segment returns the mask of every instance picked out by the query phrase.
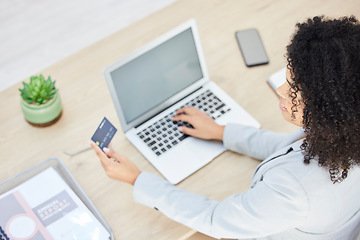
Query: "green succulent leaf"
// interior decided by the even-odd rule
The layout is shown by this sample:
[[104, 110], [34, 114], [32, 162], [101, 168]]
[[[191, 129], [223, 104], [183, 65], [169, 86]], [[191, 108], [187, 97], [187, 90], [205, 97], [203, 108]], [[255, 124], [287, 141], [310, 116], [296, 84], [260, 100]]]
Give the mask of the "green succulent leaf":
[[55, 87], [55, 82], [57, 81], [52, 81], [50, 75], [46, 80], [42, 74], [38, 75], [40, 76], [31, 76], [30, 79], [30, 83], [22, 82], [24, 88], [20, 89], [19, 88], [20, 94], [20, 96], [28, 103], [33, 103], [38, 105], [43, 104], [45, 104], [48, 100], [53, 98], [57, 91]]

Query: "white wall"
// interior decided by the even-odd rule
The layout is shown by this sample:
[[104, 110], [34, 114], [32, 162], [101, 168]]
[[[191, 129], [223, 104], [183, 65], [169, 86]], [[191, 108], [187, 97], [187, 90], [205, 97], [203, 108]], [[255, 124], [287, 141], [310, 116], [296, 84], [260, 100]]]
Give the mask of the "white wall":
[[0, 91], [14, 84], [24, 80], [31, 75], [93, 43], [170, 4], [177, 0], [0, 0]]

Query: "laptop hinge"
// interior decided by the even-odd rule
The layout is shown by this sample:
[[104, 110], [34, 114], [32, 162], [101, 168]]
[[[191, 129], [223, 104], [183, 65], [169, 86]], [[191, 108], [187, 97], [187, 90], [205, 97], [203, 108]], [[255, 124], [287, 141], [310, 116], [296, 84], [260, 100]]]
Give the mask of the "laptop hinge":
[[165, 111], [169, 108], [181, 101], [187, 97], [191, 95], [202, 88], [203, 88], [202, 86], [198, 88], [182, 98], [177, 101], [171, 105], [167, 107], [163, 110], [155, 114], [147, 119], [136, 126], [134, 127], [137, 128], [154, 117], [155, 116]]

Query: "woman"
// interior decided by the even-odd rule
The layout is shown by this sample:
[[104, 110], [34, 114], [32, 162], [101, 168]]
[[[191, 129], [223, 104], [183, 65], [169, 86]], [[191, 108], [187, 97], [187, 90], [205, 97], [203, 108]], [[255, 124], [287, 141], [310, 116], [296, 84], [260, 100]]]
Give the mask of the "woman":
[[251, 190], [231, 196], [221, 202], [208, 199], [174, 187], [166, 181], [149, 173], [142, 172], [125, 157], [109, 149], [105, 149], [106, 155], [93, 143], [91, 143], [109, 177], [134, 185], [134, 200], [145, 205], [159, 210], [172, 219], [213, 237], [221, 238], [292, 239], [351, 239], [355, 238], [360, 220], [360, 41], [360, 25], [354, 17], [328, 20], [323, 17], [316, 17], [296, 26], [297, 30], [287, 49], [287, 80], [277, 91], [280, 97], [280, 107], [284, 119], [302, 128], [291, 134], [277, 133], [234, 124], [223, 126], [217, 124], [207, 115], [192, 107], [186, 107], [179, 110], [173, 120], [190, 122], [194, 128], [179, 127], [180, 131], [198, 138], [222, 140], [228, 149], [263, 160], [254, 173]]

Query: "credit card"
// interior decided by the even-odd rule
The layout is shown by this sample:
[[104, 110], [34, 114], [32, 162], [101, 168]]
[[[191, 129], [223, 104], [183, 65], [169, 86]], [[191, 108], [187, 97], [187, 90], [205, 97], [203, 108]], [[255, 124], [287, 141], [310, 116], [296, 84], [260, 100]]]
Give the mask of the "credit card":
[[110, 123], [106, 117], [104, 117], [100, 124], [93, 135], [91, 139], [93, 141], [103, 150], [104, 147], [108, 147], [112, 139], [117, 131], [117, 129]]

